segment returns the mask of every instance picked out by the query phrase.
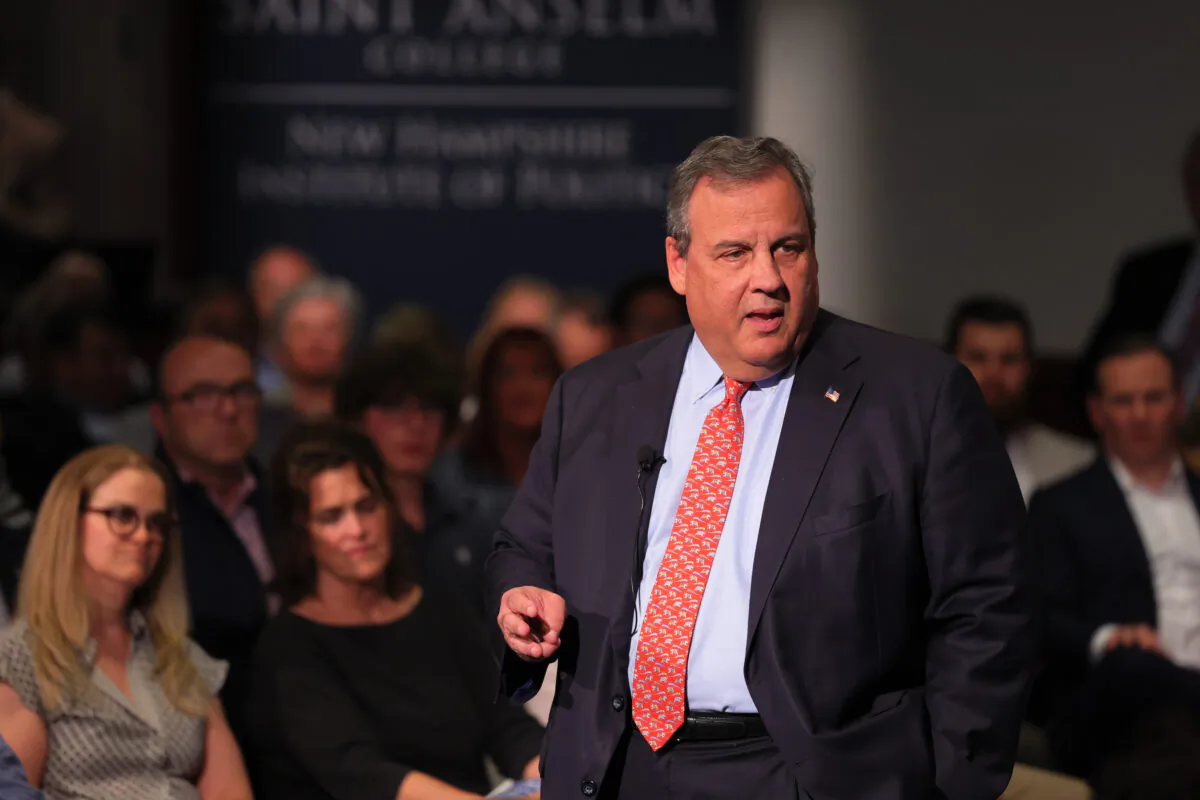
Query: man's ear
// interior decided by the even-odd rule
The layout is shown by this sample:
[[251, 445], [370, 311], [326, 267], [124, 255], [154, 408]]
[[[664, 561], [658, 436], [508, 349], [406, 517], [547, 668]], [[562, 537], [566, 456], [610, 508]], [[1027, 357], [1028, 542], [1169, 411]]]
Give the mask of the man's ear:
[[665, 249], [669, 280], [674, 290], [681, 295], [686, 295], [687, 256], [680, 252], [678, 241], [673, 237], [667, 237], [665, 241]]

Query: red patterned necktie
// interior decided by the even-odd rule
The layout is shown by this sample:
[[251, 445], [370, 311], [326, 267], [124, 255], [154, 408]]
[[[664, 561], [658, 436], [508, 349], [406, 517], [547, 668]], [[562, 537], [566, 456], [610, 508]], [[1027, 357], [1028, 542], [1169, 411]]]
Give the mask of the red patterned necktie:
[[724, 378], [725, 398], [707, 414], [687, 476], [668, 544], [654, 584], [637, 647], [633, 686], [633, 719], [640, 732], [655, 752], [664, 746], [685, 721], [687, 664], [695, 623], [734, 490], [742, 448], [744, 429], [741, 401], [751, 384]]

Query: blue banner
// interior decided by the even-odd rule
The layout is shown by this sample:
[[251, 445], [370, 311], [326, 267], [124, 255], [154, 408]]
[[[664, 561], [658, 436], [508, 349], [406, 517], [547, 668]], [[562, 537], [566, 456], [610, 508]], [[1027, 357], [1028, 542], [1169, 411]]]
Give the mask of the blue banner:
[[325, 270], [356, 281], [376, 315], [400, 300], [426, 303], [464, 332], [475, 324], [488, 297], [504, 278], [517, 272], [540, 275], [563, 287], [611, 288], [628, 276], [663, 267], [664, 212], [669, 171], [705, 136], [739, 132], [742, 123], [743, 3], [715, 0], [225, 0], [206, 4], [203, 185], [205, 259], [213, 273], [242, 274], [255, 254], [272, 243], [289, 243], [311, 252]]

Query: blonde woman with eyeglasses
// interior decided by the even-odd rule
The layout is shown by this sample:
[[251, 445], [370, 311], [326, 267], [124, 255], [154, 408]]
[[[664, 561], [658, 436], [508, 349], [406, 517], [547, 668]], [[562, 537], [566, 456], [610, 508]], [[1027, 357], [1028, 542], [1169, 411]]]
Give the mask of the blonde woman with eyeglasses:
[[210, 658], [186, 637], [188, 623], [174, 505], [161, 466], [130, 448], [114, 445], [91, 449], [70, 460], [53, 479], [40, 509], [20, 582], [17, 620], [0, 644], [0, 733], [20, 758], [31, 781], [51, 800], [94, 798], [197, 800], [239, 800], [252, 797], [244, 763], [215, 696], [225, 679], [226, 665]]

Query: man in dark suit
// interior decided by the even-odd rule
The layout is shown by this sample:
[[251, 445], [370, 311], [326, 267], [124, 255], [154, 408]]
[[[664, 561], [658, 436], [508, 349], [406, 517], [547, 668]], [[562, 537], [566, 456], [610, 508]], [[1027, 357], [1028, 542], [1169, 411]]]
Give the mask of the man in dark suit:
[[1191, 235], [1136, 251], [1123, 259], [1117, 271], [1107, 309], [1095, 328], [1080, 364], [1079, 388], [1087, 387], [1094, 373], [1100, 351], [1114, 339], [1133, 334], [1157, 335], [1181, 354], [1181, 380], [1188, 398], [1194, 400], [1200, 384], [1200, 370], [1192, 386], [1191, 373], [1200, 363], [1200, 207], [1200, 129], [1192, 135], [1184, 155], [1182, 169], [1182, 183], [1190, 217], [1196, 228]]
[[1039, 678], [1035, 710], [1050, 718], [1052, 743], [1064, 767], [1093, 779], [1110, 755], [1132, 744], [1141, 724], [1159, 724], [1155, 717], [1166, 708], [1180, 710], [1200, 721], [1200, 498], [1200, 480], [1183, 466], [1175, 430], [1184, 408], [1170, 357], [1152, 338], [1135, 336], [1113, 341], [1101, 352], [1088, 404], [1090, 418], [1100, 436], [1103, 455], [1087, 469], [1035, 495], [1030, 507], [1030, 529], [1044, 550], [1043, 574], [1046, 615], [1044, 651], [1045, 673]]
[[152, 408], [152, 420], [160, 439], [159, 457], [169, 469], [179, 512], [187, 592], [194, 640], [212, 656], [229, 662], [229, 674], [220, 694], [230, 724], [245, 751], [249, 743], [247, 711], [253, 653], [259, 635], [278, 600], [268, 589], [274, 577], [265, 487], [251, 453], [257, 437], [262, 395], [256, 382], [252, 356], [235, 342], [204, 336], [189, 336], [172, 345], [161, 359], [160, 392]]
[[671, 284], [685, 296], [693, 325], [595, 359], [565, 375], [555, 386], [526, 479], [501, 527], [489, 565], [490, 603], [506, 642], [501, 690], [518, 700], [537, 690], [549, 659], [557, 659], [557, 689], [543, 756], [543, 797], [692, 798], [997, 798], [1009, 780], [1033, 651], [1022, 498], [998, 434], [971, 373], [936, 349], [819, 311], [810, 177], [793, 152], [776, 140], [718, 137], [703, 142], [675, 172], [669, 196], [667, 256]]

